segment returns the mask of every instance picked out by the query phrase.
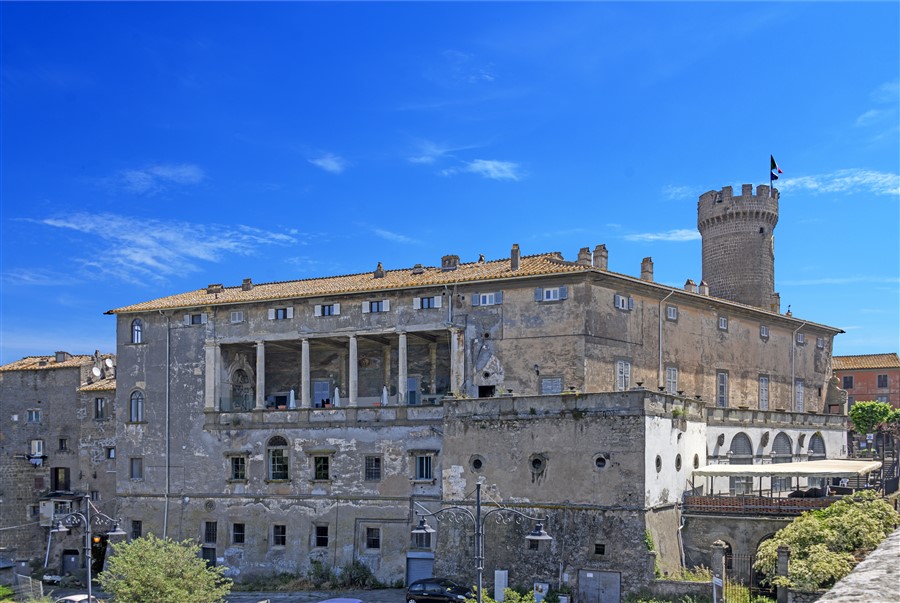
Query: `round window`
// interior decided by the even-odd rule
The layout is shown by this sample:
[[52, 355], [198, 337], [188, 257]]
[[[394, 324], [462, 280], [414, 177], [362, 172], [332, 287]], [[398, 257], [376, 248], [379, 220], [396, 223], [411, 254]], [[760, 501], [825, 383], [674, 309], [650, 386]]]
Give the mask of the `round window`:
[[676, 471], [680, 471], [682, 466], [682, 459], [680, 454], [678, 454], [677, 456], [676, 454], [675, 465]]
[[602, 456], [598, 456], [595, 460], [595, 466], [599, 469], [601, 469], [605, 467], [607, 463], [606, 459]]
[[536, 473], [539, 473], [544, 471], [546, 467], [546, 460], [544, 456], [539, 454], [535, 454], [530, 457], [529, 463], [532, 471]]
[[470, 458], [470, 467], [473, 471], [478, 472], [484, 468], [485, 462], [484, 458], [479, 455], [475, 455]]
[[693, 465], [694, 469], [700, 468], [699, 467], [699, 455], [695, 454], [693, 460]]
[[655, 460], [655, 464], [657, 473], [661, 472], [662, 466], [662, 461], [661, 456], [657, 455]]

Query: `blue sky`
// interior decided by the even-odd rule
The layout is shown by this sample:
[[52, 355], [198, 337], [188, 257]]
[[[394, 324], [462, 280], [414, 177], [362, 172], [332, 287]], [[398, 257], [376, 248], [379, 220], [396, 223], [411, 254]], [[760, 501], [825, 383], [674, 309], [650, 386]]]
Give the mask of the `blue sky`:
[[380, 260], [387, 269], [439, 264], [443, 254], [459, 254], [463, 261], [507, 257], [514, 242], [527, 254], [558, 250], [572, 260], [580, 247], [607, 244], [610, 270], [638, 276], [642, 257], [653, 256], [657, 281], [676, 286], [702, 275], [696, 205], [699, 194], [728, 185], [767, 184], [770, 153], [782, 166], [780, 220], [775, 232], [776, 289], [795, 316], [845, 329], [835, 342], [836, 354], [882, 353], [900, 349], [900, 6], [895, 2], [857, 3], [217, 3], [2, 3], [0, 7], [0, 237], [0, 362], [62, 350], [78, 353], [114, 352], [114, 319], [105, 310], [216, 283], [262, 282], [371, 271]]

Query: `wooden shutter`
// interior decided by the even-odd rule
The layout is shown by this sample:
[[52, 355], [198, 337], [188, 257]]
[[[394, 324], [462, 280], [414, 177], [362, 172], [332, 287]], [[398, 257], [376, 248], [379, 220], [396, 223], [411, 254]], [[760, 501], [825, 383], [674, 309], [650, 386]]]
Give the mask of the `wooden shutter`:
[[190, 325], [191, 323], [191, 315], [189, 314], [185, 314], [183, 319], [184, 325]]
[[370, 302], [365, 300], [362, 304], [362, 313], [369, 313], [370, 311]]
[[421, 298], [417, 297], [413, 297], [413, 308], [416, 309], [421, 309]]
[[480, 293], [474, 293], [472, 297], [472, 305], [473, 307], [481, 305], [480, 304]]
[[494, 294], [495, 305], [496, 304], [500, 304], [502, 303], [503, 293], [504, 292], [500, 291]]
[[539, 287], [536, 287], [534, 291], [534, 300], [535, 302], [539, 302], [543, 301], [543, 288]]
[[336, 315], [340, 315], [340, 303], [335, 303], [337, 304], [333, 304], [333, 314]]
[[567, 286], [561, 286], [559, 292], [560, 290], [559, 296], [560, 300], [563, 300], [567, 299], [568, 295], [568, 290]]
[[386, 299], [384, 301], [383, 299], [382, 309], [385, 313], [386, 312], [390, 311], [390, 301]]
[[628, 310], [633, 310], [634, 308], [634, 301], [633, 297], [629, 297], [628, 300]]
[[268, 311], [268, 319], [270, 320], [274, 320], [275, 318], [275, 309], [273, 308], [269, 308]]
[[286, 308], [286, 316], [288, 319], [292, 319], [293, 317], [294, 308], [293, 307], [290, 307]]
[[438, 295], [434, 296], [434, 307], [437, 308], [441, 308], [442, 306], [442, 297], [441, 295]]
[[208, 320], [208, 316], [207, 313], [201, 313], [201, 324], [207, 324]]
[[314, 316], [318, 317], [322, 316], [322, 305], [318, 304], [317, 303], [314, 307]]

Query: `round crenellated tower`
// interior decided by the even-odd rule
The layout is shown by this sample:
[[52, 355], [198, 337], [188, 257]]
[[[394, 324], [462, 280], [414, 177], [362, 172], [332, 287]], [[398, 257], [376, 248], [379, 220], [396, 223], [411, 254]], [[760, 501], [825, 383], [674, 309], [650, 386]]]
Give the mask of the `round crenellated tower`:
[[731, 186], [723, 187], [721, 191], [709, 191], [700, 196], [698, 203], [698, 229], [702, 238], [702, 278], [709, 286], [709, 295], [777, 312], [781, 309], [779, 296], [774, 290], [774, 230], [778, 220], [778, 190], [765, 185], [758, 185], [754, 196], [752, 184], [743, 184], [740, 196], [735, 196]]

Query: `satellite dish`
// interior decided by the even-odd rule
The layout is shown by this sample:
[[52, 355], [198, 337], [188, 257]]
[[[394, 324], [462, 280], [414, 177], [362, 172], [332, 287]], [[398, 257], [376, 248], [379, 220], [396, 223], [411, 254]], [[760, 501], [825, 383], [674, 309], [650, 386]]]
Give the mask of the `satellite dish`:
[[106, 367], [111, 368], [113, 367], [113, 362], [110, 358], [106, 358], [104, 362], [106, 366]]
[[101, 375], [101, 370], [97, 367], [93, 367], [92, 369], [92, 373], [95, 377], [99, 378]]

